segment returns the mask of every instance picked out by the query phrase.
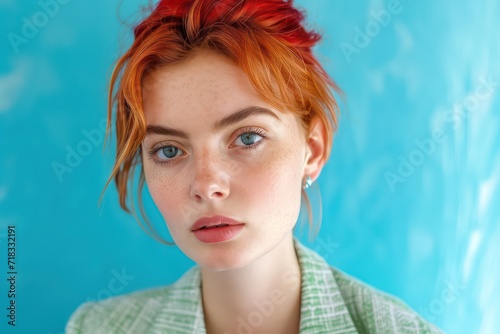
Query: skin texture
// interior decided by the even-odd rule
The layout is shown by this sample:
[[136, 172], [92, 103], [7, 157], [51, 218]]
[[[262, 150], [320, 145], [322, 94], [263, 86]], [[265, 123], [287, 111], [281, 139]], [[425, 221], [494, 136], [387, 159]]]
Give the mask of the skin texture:
[[[244, 72], [222, 55], [210, 50], [199, 50], [190, 57], [180, 63], [158, 69], [146, 79], [143, 89], [143, 107], [147, 124], [165, 126], [182, 130], [189, 135], [189, 139], [160, 134], [148, 134], [142, 145], [143, 160], [147, 186], [154, 201], [165, 220], [173, 240], [184, 253], [201, 267], [203, 305], [208, 333], [236, 332], [238, 316], [245, 320], [255, 307], [253, 301], [269, 300], [273, 290], [278, 290], [286, 302], [279, 304], [253, 332], [293, 333], [298, 331], [300, 312], [300, 270], [293, 246], [293, 229], [298, 219], [303, 181], [306, 175], [317, 178], [324, 164], [323, 150], [326, 138], [325, 129], [321, 122], [313, 120], [309, 132], [302, 128], [293, 114], [277, 110], [269, 105], [253, 87]], [[226, 242], [207, 244], [200, 242], [190, 230], [192, 224], [199, 218], [218, 214], [230, 217], [245, 224], [241, 232], [234, 238]], [[272, 110], [281, 120], [261, 115], [253, 116], [213, 133], [209, 130], [216, 121], [247, 106], [259, 106]], [[169, 165], [157, 163], [168, 159], [163, 149], [151, 154], [150, 150], [166, 146], [175, 156]], [[261, 129], [264, 135], [247, 136], [256, 128]], [[243, 148], [250, 143], [260, 143], [254, 150]]]

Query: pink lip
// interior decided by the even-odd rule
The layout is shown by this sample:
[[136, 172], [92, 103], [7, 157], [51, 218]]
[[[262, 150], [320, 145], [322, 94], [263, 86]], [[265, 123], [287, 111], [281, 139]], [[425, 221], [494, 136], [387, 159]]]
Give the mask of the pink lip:
[[243, 228], [244, 224], [228, 217], [218, 215], [211, 217], [203, 217], [199, 219], [192, 225], [191, 229], [196, 238], [202, 242], [207, 243], [215, 243], [227, 241], [238, 235]]
[[203, 217], [197, 220], [191, 227], [191, 231], [195, 231], [200, 229], [204, 227], [210, 227], [219, 225], [223, 224], [232, 225], [240, 225], [244, 224], [231, 218], [219, 215], [215, 215], [217, 216], [207, 217]]

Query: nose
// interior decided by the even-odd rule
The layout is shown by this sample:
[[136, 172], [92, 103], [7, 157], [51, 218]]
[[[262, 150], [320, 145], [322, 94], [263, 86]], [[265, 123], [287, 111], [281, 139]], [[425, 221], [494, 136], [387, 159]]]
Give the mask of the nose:
[[226, 198], [229, 194], [229, 176], [226, 167], [227, 163], [221, 158], [207, 152], [207, 153], [194, 158], [193, 178], [191, 186], [191, 197], [197, 201], [207, 201], [220, 200]]

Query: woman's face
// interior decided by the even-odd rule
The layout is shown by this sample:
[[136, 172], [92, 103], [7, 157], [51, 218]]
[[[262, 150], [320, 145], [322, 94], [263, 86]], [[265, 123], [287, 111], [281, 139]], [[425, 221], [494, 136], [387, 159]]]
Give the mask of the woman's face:
[[[281, 112], [273, 108], [264, 101], [253, 87], [243, 71], [223, 56], [208, 50], [201, 50], [181, 63], [161, 68], [146, 79], [143, 89], [143, 106], [149, 131], [142, 145], [144, 169], [149, 192], [166, 222], [173, 240], [186, 255], [202, 267], [214, 270], [238, 269], [245, 266], [273, 249], [291, 233], [299, 215], [302, 185], [308, 151], [305, 134], [294, 115]], [[224, 215], [244, 223], [243, 229], [231, 240], [215, 243], [206, 243], [199, 241], [191, 230], [191, 226], [198, 218]], [[267, 113], [254, 113], [235, 122], [218, 122], [234, 113], [248, 107], [267, 109]], [[166, 132], [165, 128], [176, 129], [177, 133]], [[186, 134], [180, 137], [179, 132]]]

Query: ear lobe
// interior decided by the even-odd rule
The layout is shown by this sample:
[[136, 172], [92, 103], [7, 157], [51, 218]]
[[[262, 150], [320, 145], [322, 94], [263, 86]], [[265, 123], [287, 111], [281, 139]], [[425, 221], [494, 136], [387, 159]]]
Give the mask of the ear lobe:
[[310, 176], [313, 180], [313, 181], [317, 179], [325, 163], [325, 150], [327, 138], [326, 130], [324, 125], [318, 117], [315, 117], [310, 124], [310, 129], [308, 134], [306, 143], [307, 147], [306, 159], [305, 160], [304, 174]]

